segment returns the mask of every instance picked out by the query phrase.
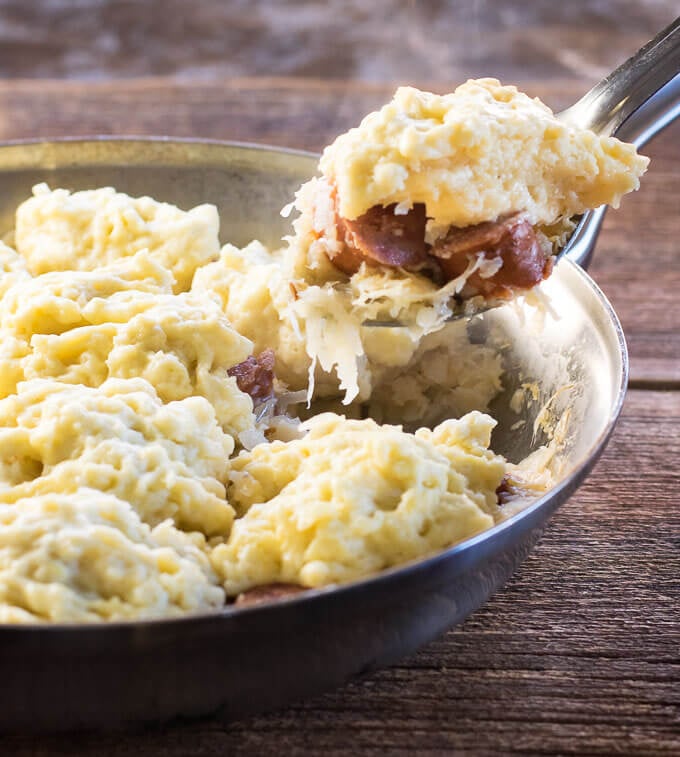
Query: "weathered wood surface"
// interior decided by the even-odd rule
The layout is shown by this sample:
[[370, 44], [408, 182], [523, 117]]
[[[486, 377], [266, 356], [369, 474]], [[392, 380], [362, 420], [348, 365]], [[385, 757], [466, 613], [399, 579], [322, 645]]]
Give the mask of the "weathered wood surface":
[[557, 3], [552, 0], [408, 0], [321, 0], [77, 0], [1, 0], [0, 11], [0, 75], [7, 77], [101, 78], [165, 75], [195, 80], [250, 75], [280, 75], [378, 81], [437, 80], [451, 83], [473, 76], [501, 73], [516, 82], [537, 75], [543, 78], [568, 75], [601, 77], [677, 16], [677, 0], [573, 0]]
[[[127, 735], [87, 734], [64, 737], [5, 739], [0, 743], [2, 755], [88, 755], [349, 754], [440, 754], [447, 751], [480, 754], [680, 754], [680, 544], [680, 512], [676, 494], [680, 486], [680, 390], [680, 341], [680, 310], [676, 302], [676, 286], [680, 284], [679, 223], [680, 131], [676, 125], [648, 147], [653, 163], [640, 191], [607, 219], [592, 272], [619, 312], [628, 335], [633, 361], [633, 387], [628, 397], [623, 417], [604, 456], [584, 486], [555, 517], [541, 543], [507, 587], [462, 626], [399, 665], [282, 712], [225, 726], [209, 720]], [[187, 83], [157, 79], [102, 83], [24, 81], [0, 82], [0, 139], [105, 133], [163, 134], [266, 142], [316, 150], [387, 97], [389, 85], [253, 78]], [[528, 82], [525, 87], [559, 109], [591, 83], [571, 79]]]

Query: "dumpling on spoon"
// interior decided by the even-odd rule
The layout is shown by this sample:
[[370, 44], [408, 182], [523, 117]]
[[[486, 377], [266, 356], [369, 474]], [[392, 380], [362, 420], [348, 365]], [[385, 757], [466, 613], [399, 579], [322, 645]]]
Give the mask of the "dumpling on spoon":
[[320, 257], [328, 258], [340, 275], [353, 276], [364, 266], [389, 268], [423, 276], [439, 287], [455, 282], [450, 288], [460, 301], [476, 297], [500, 301], [531, 289], [551, 274], [554, 256], [574, 226], [573, 216], [606, 203], [618, 208], [622, 195], [636, 189], [649, 161], [633, 145], [561, 122], [544, 103], [492, 78], [466, 81], [451, 94], [438, 95], [408, 87], [398, 88], [392, 101], [364, 118], [360, 125], [341, 135], [325, 150], [320, 161], [321, 177], [304, 186], [297, 196], [299, 251], [312, 268], [323, 268]]

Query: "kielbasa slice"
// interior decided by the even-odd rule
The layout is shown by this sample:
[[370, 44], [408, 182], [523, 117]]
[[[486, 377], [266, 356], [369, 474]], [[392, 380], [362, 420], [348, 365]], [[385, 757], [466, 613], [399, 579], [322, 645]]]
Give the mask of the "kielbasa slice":
[[239, 606], [254, 605], [274, 601], [286, 597], [295, 595], [306, 591], [306, 588], [298, 585], [292, 584], [278, 583], [280, 584], [271, 584], [255, 587], [238, 595], [236, 599], [235, 604]]
[[551, 250], [547, 249], [530, 223], [520, 212], [501, 220], [486, 222], [463, 228], [453, 227], [430, 247], [425, 241], [427, 218], [425, 205], [417, 202], [405, 215], [394, 215], [396, 205], [374, 206], [355, 220], [342, 219], [336, 212], [336, 222], [339, 239], [344, 242], [340, 251], [330, 258], [334, 265], [348, 275], [354, 274], [364, 262], [421, 271], [434, 276], [439, 281], [445, 283], [463, 274], [473, 258], [479, 255], [490, 261], [498, 260], [501, 264], [493, 274], [484, 277], [484, 269], [473, 272], [467, 280], [464, 296], [481, 295], [488, 298], [508, 299], [517, 291], [531, 289], [550, 275], [553, 265]]
[[474, 255], [482, 254], [487, 260], [501, 259], [502, 264], [495, 273], [487, 277], [482, 276], [483, 271], [474, 271], [467, 281], [468, 294], [504, 299], [510, 298], [515, 291], [531, 289], [551, 274], [553, 262], [552, 257], [545, 249], [530, 222], [519, 213], [505, 219], [494, 222], [486, 222], [464, 228], [452, 227], [444, 237], [436, 241], [429, 253], [437, 259], [447, 281], [455, 278], [465, 271]]
[[425, 242], [425, 229], [427, 220], [424, 203], [416, 203], [407, 213], [395, 215], [396, 204], [385, 206], [375, 206], [353, 221], [336, 216], [339, 237], [345, 242], [344, 249], [331, 258], [334, 265], [349, 275], [355, 273], [364, 261], [395, 267], [403, 267], [409, 269], [418, 269], [427, 259], [427, 250]]
[[234, 366], [227, 371], [228, 375], [235, 377], [240, 390], [250, 395], [253, 400], [263, 400], [272, 396], [273, 392], [275, 357], [273, 350], [267, 349], [258, 355], [249, 357], [244, 361]]

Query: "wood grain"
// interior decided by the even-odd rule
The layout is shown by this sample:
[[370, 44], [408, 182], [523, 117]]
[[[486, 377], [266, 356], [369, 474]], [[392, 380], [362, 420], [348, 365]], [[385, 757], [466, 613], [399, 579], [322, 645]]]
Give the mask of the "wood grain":
[[499, 0], [494, 2], [459, 0], [382, 0], [376, 4], [358, 0], [275, 0], [77, 0], [4, 0], [0, 5], [0, 72], [5, 76], [105, 78], [165, 75], [195, 79], [222, 79], [246, 74], [264, 76], [272, 74], [375, 81], [408, 81], [431, 78], [452, 82], [478, 75], [502, 71], [509, 80], [589, 75], [600, 78], [671, 21], [678, 11], [674, 0], [572, 0], [568, 2]]
[[609, 754], [672, 755], [680, 752], [680, 637], [678, 626], [680, 559], [680, 511], [676, 503], [680, 482], [680, 392], [632, 391], [612, 441], [587, 482], [552, 520], [541, 542], [509, 584], [463, 625], [395, 667], [352, 682], [343, 689], [274, 714], [227, 725], [209, 719], [130, 734], [88, 734], [3, 740], [4, 753], [21, 756], [70, 754], [76, 746], [78, 755], [197, 755], [309, 754], [432, 755], [445, 753], [550, 755], [555, 754]]

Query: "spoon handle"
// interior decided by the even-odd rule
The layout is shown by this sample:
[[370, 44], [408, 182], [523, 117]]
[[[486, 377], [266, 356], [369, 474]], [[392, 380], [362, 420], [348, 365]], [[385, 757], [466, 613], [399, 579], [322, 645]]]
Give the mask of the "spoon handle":
[[626, 120], [616, 131], [616, 136], [625, 141], [635, 144], [637, 148], [641, 147], [660, 131], [680, 116], [680, 72], [674, 77]]
[[[560, 119], [583, 128], [588, 128], [600, 134], [624, 136], [639, 147], [680, 113], [680, 16], [619, 67], [594, 87], [572, 106], [560, 114]], [[645, 107], [629, 124], [625, 123], [649, 101], [649, 107]]]
[[[598, 133], [617, 136], [640, 147], [680, 115], [680, 18], [678, 18], [571, 107], [559, 114], [560, 119], [582, 128], [589, 128]], [[584, 213], [571, 238], [564, 255], [586, 269], [591, 261], [595, 244], [606, 210], [606, 205]]]

